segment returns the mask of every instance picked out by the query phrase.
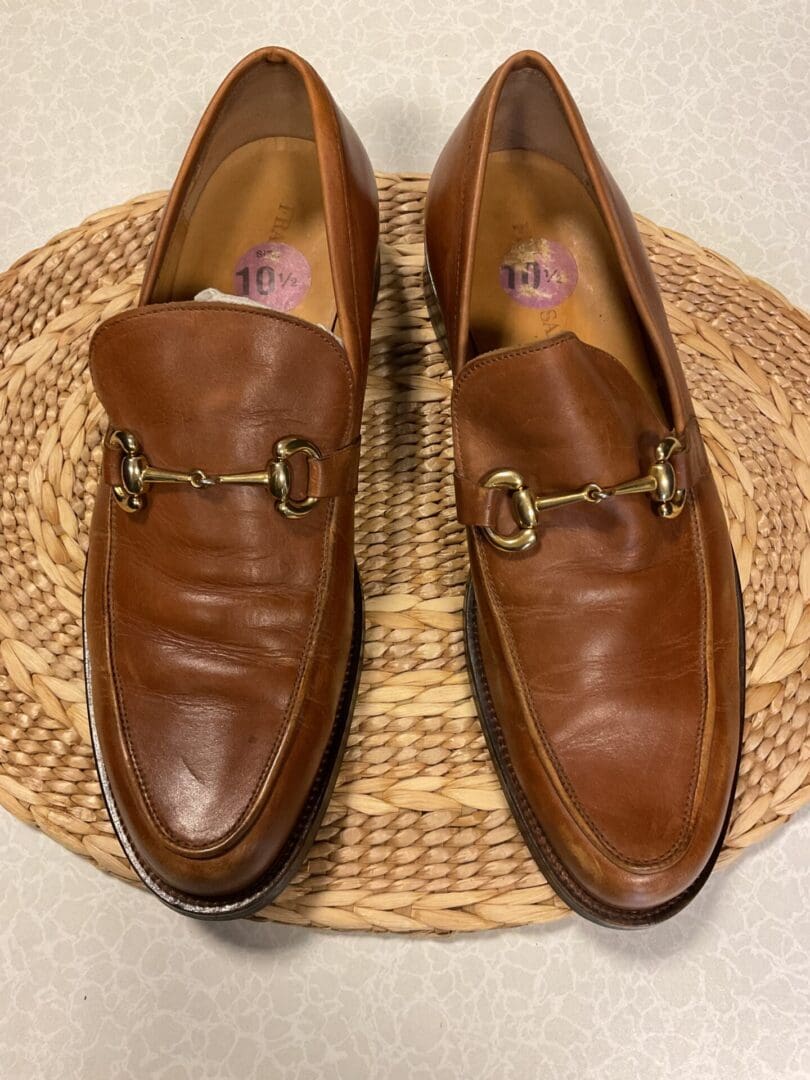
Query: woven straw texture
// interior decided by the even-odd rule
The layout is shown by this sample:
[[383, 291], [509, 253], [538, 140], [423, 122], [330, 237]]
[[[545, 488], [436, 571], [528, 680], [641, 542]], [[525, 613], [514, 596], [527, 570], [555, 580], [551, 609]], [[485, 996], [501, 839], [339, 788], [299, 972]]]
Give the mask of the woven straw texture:
[[[357, 550], [367, 601], [365, 667], [346, 758], [320, 833], [302, 874], [263, 915], [293, 924], [406, 932], [470, 930], [555, 920], [568, 912], [537, 871], [511, 819], [486, 753], [465, 674], [461, 624], [462, 595], [467, 572], [463, 530], [454, 522], [448, 372], [429, 323], [422, 296], [422, 216], [426, 177], [381, 174], [382, 276], [366, 407]], [[135, 303], [143, 265], [165, 197], [161, 192], [97, 214], [22, 259], [0, 277], [0, 586], [0, 804], [114, 875], [134, 880], [106, 816], [91, 753], [83, 683], [80, 607], [87, 530], [96, 484], [104, 419], [86, 372], [88, 339], [101, 320]], [[747, 638], [747, 690], [744, 752], [732, 823], [720, 865], [767, 836], [810, 799], [810, 361], [810, 322], [778, 293], [690, 240], [639, 219], [682, 356], [728, 516], [744, 590]]]

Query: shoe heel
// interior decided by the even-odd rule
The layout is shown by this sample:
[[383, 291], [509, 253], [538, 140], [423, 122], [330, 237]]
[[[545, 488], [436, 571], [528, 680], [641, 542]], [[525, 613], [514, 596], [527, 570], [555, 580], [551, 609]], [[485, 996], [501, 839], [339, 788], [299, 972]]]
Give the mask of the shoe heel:
[[452, 370], [452, 362], [446, 328], [439, 304], [434, 285], [427, 255], [426, 248], [423, 275], [423, 286], [425, 301], [431, 323], [438, 343], [448, 363]]

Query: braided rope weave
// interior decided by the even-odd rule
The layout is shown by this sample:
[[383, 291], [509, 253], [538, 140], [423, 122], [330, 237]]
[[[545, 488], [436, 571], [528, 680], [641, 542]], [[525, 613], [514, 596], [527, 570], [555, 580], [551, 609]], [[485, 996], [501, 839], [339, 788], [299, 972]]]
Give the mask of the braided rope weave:
[[[379, 174], [383, 256], [365, 420], [357, 549], [367, 600], [365, 667], [346, 758], [320, 833], [302, 874], [263, 915], [280, 922], [336, 928], [399, 931], [469, 930], [554, 920], [568, 911], [538, 873], [511, 819], [485, 750], [465, 672], [461, 624], [462, 592], [467, 573], [464, 536], [454, 517], [448, 371], [431, 330], [422, 296], [422, 215], [426, 178]], [[144, 260], [166, 195], [157, 193], [99, 213], [23, 258], [0, 277], [0, 802], [7, 810], [117, 876], [134, 880], [104, 811], [90, 746], [83, 680], [80, 616], [83, 567], [104, 419], [86, 372], [88, 337], [101, 320], [135, 303]], [[639, 219], [684, 362], [728, 517], [744, 590], [747, 634], [747, 690], [744, 752], [732, 823], [720, 864], [771, 833], [810, 799], [810, 322], [778, 293], [686, 238]]]

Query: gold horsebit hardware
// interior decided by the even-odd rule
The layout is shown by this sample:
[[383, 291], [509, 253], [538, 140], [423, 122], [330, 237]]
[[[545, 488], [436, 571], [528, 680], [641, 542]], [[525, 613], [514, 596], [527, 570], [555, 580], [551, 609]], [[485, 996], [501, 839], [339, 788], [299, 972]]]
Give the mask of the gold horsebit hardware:
[[311, 511], [318, 501], [314, 495], [295, 500], [291, 495], [292, 476], [289, 459], [298, 454], [303, 454], [310, 459], [321, 459], [321, 454], [317, 447], [306, 439], [290, 436], [278, 440], [274, 445], [272, 457], [263, 471], [222, 474], [210, 474], [201, 469], [182, 471], [159, 468], [151, 465], [134, 435], [127, 430], [114, 430], [110, 436], [110, 445], [121, 450], [121, 484], [113, 486], [113, 494], [119, 506], [128, 513], [137, 512], [145, 506], [147, 491], [152, 484], [187, 484], [196, 489], [203, 490], [221, 485], [254, 485], [266, 487], [275, 499], [277, 509], [286, 518], [299, 518]]
[[670, 459], [685, 449], [680, 440], [671, 435], [659, 442], [655, 450], [654, 461], [646, 475], [609, 487], [604, 487], [596, 483], [589, 483], [572, 492], [537, 496], [529, 489], [520, 473], [509, 469], [499, 469], [487, 475], [483, 482], [485, 488], [502, 488], [510, 493], [514, 516], [519, 527], [517, 531], [506, 536], [487, 526], [484, 527], [484, 533], [493, 545], [504, 551], [525, 551], [537, 542], [538, 515], [542, 512], [581, 502], [596, 504], [617, 496], [644, 493], [649, 494], [659, 518], [674, 519], [681, 513], [685, 503], [685, 491], [676, 487], [675, 471]]

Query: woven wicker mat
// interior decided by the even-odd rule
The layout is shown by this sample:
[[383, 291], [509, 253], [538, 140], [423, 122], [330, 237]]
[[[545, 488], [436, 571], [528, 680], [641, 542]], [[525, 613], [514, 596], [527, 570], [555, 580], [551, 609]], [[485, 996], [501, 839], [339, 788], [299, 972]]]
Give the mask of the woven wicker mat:
[[[448, 404], [450, 379], [423, 307], [421, 230], [426, 178], [380, 174], [383, 265], [366, 410], [357, 546], [367, 600], [365, 667], [349, 747], [332, 802], [304, 871], [265, 916], [294, 924], [396, 931], [470, 930], [554, 920], [567, 911], [536, 870], [504, 803], [480, 734], [464, 668], [461, 623], [462, 593], [467, 571], [463, 531], [454, 520]], [[88, 338], [101, 320], [133, 304], [164, 194], [159, 192], [97, 214], [24, 258], [0, 277], [0, 459], [2, 542], [0, 553], [0, 804], [111, 873], [134, 880], [105, 815], [90, 748], [82, 671], [80, 600], [88, 521], [95, 491], [104, 416], [91, 391], [86, 365]], [[778, 293], [692, 241], [638, 219], [682, 354], [728, 515], [744, 589], [747, 633], [747, 699], [744, 753], [732, 824], [721, 864], [773, 831], [810, 798], [810, 406], [810, 322]]]

